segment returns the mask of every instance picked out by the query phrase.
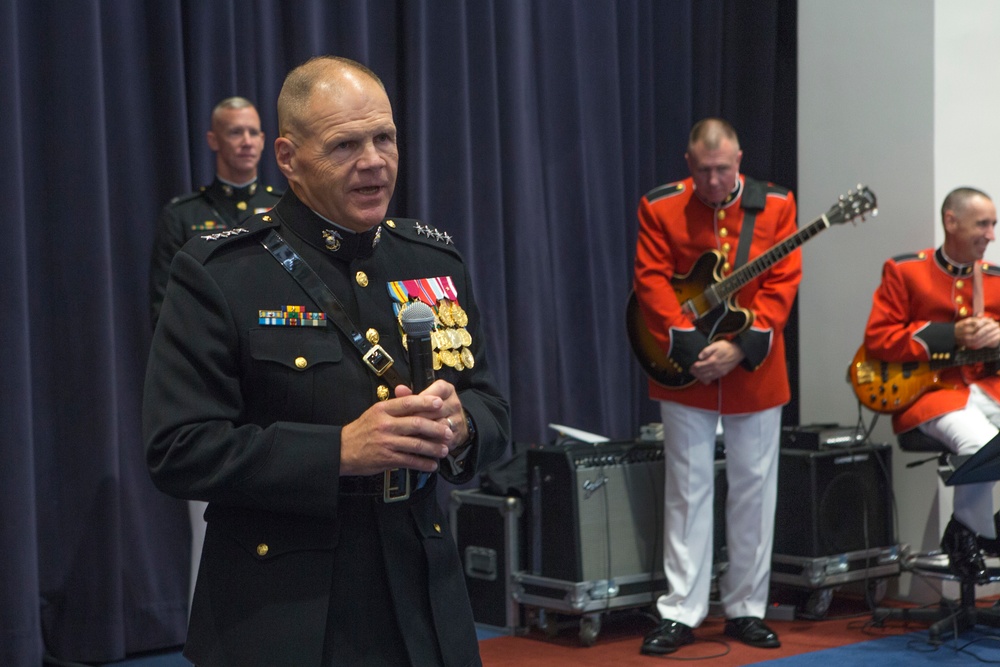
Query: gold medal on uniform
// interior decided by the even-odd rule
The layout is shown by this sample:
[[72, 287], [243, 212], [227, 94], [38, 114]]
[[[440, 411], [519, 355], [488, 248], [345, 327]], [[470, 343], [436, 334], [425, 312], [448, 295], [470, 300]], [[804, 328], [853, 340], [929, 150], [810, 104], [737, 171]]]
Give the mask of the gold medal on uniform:
[[451, 303], [446, 299], [442, 299], [437, 302], [438, 310], [438, 315], [442, 323], [447, 327], [451, 327], [455, 325], [455, 322], [452, 316], [452, 310]]
[[435, 346], [441, 350], [446, 350], [451, 349], [452, 345], [449, 337], [448, 337], [443, 329], [437, 329], [434, 333]]
[[462, 327], [466, 327], [468, 324], [468, 315], [456, 302], [452, 308], [452, 316], [457, 326]]
[[[404, 350], [407, 346], [405, 333], [402, 328], [401, 313], [413, 302], [420, 301], [432, 307], [435, 313], [435, 325], [430, 334], [432, 344], [434, 369], [439, 370], [445, 366], [460, 371], [474, 366], [475, 360], [469, 347], [472, 343], [472, 336], [466, 328], [468, 324], [468, 316], [458, 303], [457, 292], [450, 276], [400, 280], [386, 283], [399, 324]], [[326, 236], [327, 248], [332, 250], [338, 239]]]

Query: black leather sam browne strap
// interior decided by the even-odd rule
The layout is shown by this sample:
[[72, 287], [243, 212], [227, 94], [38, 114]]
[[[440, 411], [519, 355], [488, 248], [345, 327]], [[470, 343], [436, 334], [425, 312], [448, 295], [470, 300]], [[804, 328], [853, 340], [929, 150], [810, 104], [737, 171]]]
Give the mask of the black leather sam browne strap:
[[[379, 345], [370, 343], [358, 330], [335, 295], [315, 272], [287, 243], [275, 230], [271, 230], [261, 243], [300, 285], [359, 351], [365, 364], [375, 375], [394, 387], [400, 384], [409, 386], [409, 382], [393, 367], [395, 360]], [[384, 502], [392, 502], [404, 500], [410, 497], [411, 485], [409, 470], [399, 468], [385, 471], [382, 485]]]
[[300, 285], [360, 352], [365, 365], [378, 377], [383, 379], [392, 386], [403, 384], [409, 386], [409, 382], [393, 367], [395, 361], [380, 345], [371, 343], [360, 332], [348, 315], [342, 305], [330, 289], [315, 272], [287, 243], [275, 230], [271, 230], [262, 244]]

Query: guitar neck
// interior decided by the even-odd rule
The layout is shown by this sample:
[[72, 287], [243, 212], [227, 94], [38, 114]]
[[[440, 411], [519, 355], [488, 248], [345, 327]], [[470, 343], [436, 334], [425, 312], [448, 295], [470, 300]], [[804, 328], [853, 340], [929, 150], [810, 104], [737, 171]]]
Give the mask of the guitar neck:
[[793, 235], [780, 242], [750, 262], [737, 269], [729, 276], [719, 282], [712, 288], [716, 293], [720, 301], [728, 298], [735, 293], [751, 280], [755, 278], [809, 240], [830, 226], [827, 216], [823, 215]]
[[969, 365], [979, 363], [986, 363], [996, 361], [1000, 361], [1000, 349], [996, 348], [981, 348], [983, 349], [970, 350], [966, 349], [957, 351], [951, 360], [940, 360], [928, 362], [931, 368], [937, 370], [958, 366]]

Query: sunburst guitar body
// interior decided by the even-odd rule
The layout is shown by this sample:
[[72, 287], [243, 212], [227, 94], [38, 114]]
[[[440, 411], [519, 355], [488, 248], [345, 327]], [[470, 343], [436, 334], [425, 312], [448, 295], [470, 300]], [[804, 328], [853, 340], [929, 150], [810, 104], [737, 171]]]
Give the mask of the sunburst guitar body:
[[947, 388], [954, 388], [958, 385], [941, 380], [941, 371], [955, 367], [972, 367], [982, 364], [1000, 361], [1000, 352], [995, 348], [976, 350], [959, 350], [950, 359], [927, 362], [888, 362], [872, 357], [862, 345], [857, 351], [848, 369], [847, 379], [860, 403], [872, 411], [889, 414], [906, 409], [926, 392]]

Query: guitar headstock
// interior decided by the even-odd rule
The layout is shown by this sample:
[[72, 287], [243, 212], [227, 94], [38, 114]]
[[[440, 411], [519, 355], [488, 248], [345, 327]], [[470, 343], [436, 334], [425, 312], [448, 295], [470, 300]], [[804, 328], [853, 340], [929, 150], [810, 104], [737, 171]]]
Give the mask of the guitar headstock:
[[825, 216], [830, 224], [839, 224], [847, 222], [854, 222], [865, 219], [865, 214], [869, 214], [874, 217], [878, 214], [876, 195], [866, 186], [858, 184], [856, 191], [851, 189], [846, 195], [840, 195], [838, 202], [831, 207]]

